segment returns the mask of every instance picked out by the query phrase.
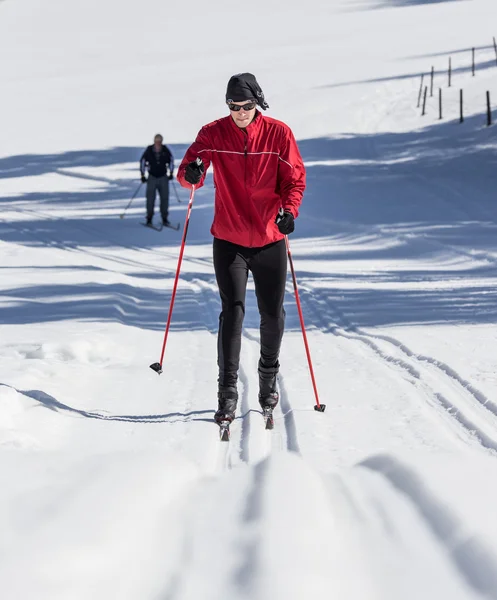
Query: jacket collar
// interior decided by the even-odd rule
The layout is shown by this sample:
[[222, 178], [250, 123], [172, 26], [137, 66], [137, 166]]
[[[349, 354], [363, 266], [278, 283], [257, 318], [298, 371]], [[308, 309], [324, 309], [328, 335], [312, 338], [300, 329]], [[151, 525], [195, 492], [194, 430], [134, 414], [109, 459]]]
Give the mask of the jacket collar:
[[262, 123], [264, 117], [259, 110], [256, 110], [255, 116], [252, 122], [245, 128], [239, 128], [234, 121], [230, 114], [227, 117], [231, 123], [231, 126], [242, 135], [246, 134], [249, 138], [253, 136]]

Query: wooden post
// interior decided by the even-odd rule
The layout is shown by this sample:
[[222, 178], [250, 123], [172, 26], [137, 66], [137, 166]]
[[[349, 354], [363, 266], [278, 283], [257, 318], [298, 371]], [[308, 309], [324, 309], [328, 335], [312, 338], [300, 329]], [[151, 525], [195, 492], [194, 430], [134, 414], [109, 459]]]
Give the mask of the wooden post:
[[474, 78], [475, 74], [475, 49], [473, 46], [472, 51], [472, 75]]
[[434, 77], [434, 68], [432, 65], [431, 74], [431, 80], [430, 93], [430, 97], [433, 97], [433, 93]]
[[491, 126], [492, 124], [492, 116], [491, 107], [490, 92], [488, 91], [486, 92], [487, 100], [487, 126]]
[[463, 89], [460, 89], [460, 123], [462, 123], [464, 122], [463, 105]]
[[442, 90], [443, 89], [439, 88], [439, 118], [441, 121], [443, 117], [442, 108]]
[[419, 90], [417, 107], [419, 108], [420, 107], [422, 92], [423, 86], [424, 74], [422, 74], [421, 77], [420, 89]]
[[449, 56], [449, 61], [448, 78], [448, 87], [451, 87], [452, 68], [451, 62], [451, 58]]
[[428, 86], [425, 86], [424, 93], [423, 108], [422, 112], [422, 116], [424, 116], [426, 113], [426, 103], [428, 88]]
[[496, 65], [497, 63], [497, 46], [496, 39], [497, 38], [493, 37], [494, 51], [495, 49], [496, 59]]

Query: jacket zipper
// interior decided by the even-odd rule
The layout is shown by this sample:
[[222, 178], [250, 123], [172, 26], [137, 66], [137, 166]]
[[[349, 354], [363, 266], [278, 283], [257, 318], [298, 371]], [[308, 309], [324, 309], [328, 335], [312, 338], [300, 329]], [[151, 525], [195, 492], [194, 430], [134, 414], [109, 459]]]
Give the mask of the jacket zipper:
[[[248, 142], [248, 135], [244, 130], [243, 135], [245, 136], [244, 155], [244, 181], [247, 200], [247, 203], [250, 204], [250, 200], [249, 195], [247, 184], [247, 164], [248, 146], [247, 148]], [[252, 247], [252, 239], [253, 235], [252, 228], [252, 220], [250, 215], [249, 218], [249, 223], [250, 227], [249, 232], [249, 247]], [[247, 211], [248, 213], [251, 211]]]

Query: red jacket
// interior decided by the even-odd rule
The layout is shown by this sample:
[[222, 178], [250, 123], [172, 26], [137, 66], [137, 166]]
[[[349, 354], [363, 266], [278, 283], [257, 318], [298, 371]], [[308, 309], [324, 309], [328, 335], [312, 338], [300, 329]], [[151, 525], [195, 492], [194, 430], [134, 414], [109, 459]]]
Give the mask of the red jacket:
[[[201, 129], [195, 141], [188, 150], [178, 170], [177, 177], [182, 186], [190, 188], [190, 184], [184, 179], [186, 165], [198, 157], [202, 158], [206, 171], [211, 163], [214, 169], [215, 211], [211, 232], [214, 237], [247, 247], [260, 247], [284, 238], [274, 222], [280, 206], [297, 217], [305, 186], [305, 168], [293, 134], [287, 125], [257, 112], [254, 121], [244, 129], [239, 128], [230, 116], [214, 121]], [[197, 187], [203, 186], [205, 175]]]

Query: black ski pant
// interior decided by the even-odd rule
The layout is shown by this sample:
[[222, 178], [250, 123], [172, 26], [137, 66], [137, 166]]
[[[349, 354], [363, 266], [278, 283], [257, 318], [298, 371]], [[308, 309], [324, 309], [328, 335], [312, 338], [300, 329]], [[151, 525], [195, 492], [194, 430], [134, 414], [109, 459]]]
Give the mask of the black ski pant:
[[169, 181], [167, 176], [157, 177], [149, 174], [147, 181], [146, 194], [146, 200], [147, 218], [152, 220], [154, 213], [154, 208], [157, 192], [159, 193], [160, 201], [160, 209], [162, 220], [167, 222], [168, 218], [169, 194]]
[[214, 267], [222, 304], [222, 310], [219, 321], [218, 346], [219, 386], [235, 386], [237, 382], [241, 346], [242, 330], [245, 308], [246, 289], [249, 271], [252, 273], [260, 317], [261, 362], [268, 367], [275, 366], [278, 360], [284, 328], [285, 314], [283, 305], [287, 270], [287, 261], [285, 239], [259, 248], [248, 248], [215, 238], [213, 245]]

